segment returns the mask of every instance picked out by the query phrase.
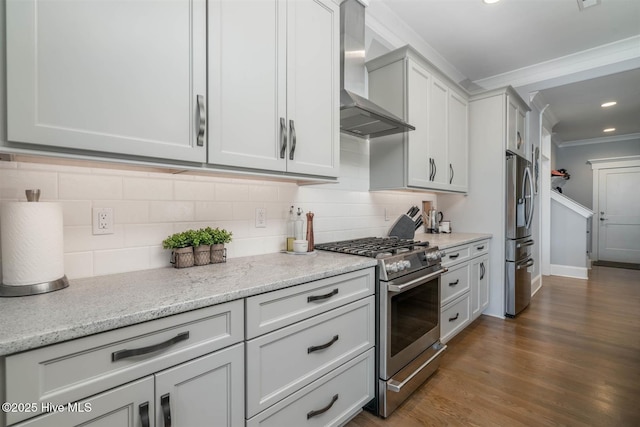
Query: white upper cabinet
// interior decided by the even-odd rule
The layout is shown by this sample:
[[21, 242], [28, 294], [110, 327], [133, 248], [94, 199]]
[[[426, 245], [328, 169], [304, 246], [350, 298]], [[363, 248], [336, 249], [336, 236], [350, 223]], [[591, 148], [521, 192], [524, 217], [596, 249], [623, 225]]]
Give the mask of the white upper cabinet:
[[406, 133], [375, 138], [370, 141], [370, 184], [372, 190], [409, 188], [453, 192], [468, 192], [468, 103], [466, 95], [457, 85], [449, 80], [410, 47], [406, 46], [368, 62], [369, 78], [369, 99], [407, 121], [417, 129]]
[[331, 0], [305, 0], [223, 1], [209, 1], [209, 149], [208, 162], [216, 165], [317, 176], [337, 177], [339, 163], [339, 6]]
[[507, 150], [528, 159], [528, 151], [526, 141], [526, 131], [525, 127], [526, 123], [526, 115], [530, 109], [520, 101], [519, 98], [509, 94], [507, 97]]
[[205, 0], [131, 0], [118, 2], [75, 0], [6, 0], [8, 141], [36, 145], [47, 150], [56, 147], [187, 161], [206, 161], [206, 4]]

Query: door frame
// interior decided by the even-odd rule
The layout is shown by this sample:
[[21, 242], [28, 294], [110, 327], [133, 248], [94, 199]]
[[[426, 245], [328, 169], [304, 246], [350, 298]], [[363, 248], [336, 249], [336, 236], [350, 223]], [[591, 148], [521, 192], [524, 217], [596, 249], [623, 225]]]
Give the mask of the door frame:
[[[592, 202], [592, 209], [597, 216], [600, 211], [599, 202], [599, 171], [605, 169], [619, 169], [631, 167], [640, 167], [640, 155], [633, 156], [631, 156], [608, 158], [592, 159], [586, 162], [592, 166], [593, 181]], [[599, 229], [597, 221], [592, 221], [592, 228], [591, 232], [592, 236], [592, 246], [591, 258], [594, 262], [599, 259]]]

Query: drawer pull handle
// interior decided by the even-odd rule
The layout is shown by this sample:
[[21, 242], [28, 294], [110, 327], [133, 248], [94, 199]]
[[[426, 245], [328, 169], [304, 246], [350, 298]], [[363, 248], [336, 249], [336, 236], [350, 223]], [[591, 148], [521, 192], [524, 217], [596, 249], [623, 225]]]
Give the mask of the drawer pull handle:
[[112, 353], [112, 363], [122, 359], [130, 357], [142, 355], [158, 351], [169, 347], [181, 341], [187, 340], [189, 337], [189, 331], [183, 332], [168, 340], [154, 345], [134, 349], [130, 349], [120, 350]]
[[330, 341], [322, 345], [308, 347], [308, 354], [309, 354], [313, 352], [325, 349], [329, 347], [335, 343], [339, 339], [339, 335], [335, 335]]
[[339, 396], [338, 394], [335, 394], [332, 399], [330, 403], [326, 406], [325, 407], [318, 410], [314, 410], [307, 413], [307, 419], [309, 419], [316, 416], [321, 414], [329, 410], [335, 403], [338, 400]]
[[459, 317], [459, 313], [456, 313], [455, 317], [449, 318], [450, 323], [451, 322], [457, 320]]
[[482, 246], [477, 247], [477, 250], [484, 250], [485, 246], [484, 245]]
[[169, 393], [166, 394], [162, 396], [161, 397], [161, 401], [160, 399], [162, 411], [164, 423], [164, 427], [171, 427], [171, 418], [170, 401], [170, 397]]
[[327, 299], [339, 293], [339, 289], [337, 288], [332, 291], [328, 293], [323, 295], [311, 296], [308, 297], [307, 300], [308, 303], [315, 301]]
[[141, 422], [141, 426], [144, 427], [150, 427], [149, 410], [149, 404], [150, 403], [146, 402], [144, 403], [139, 405], [139, 414]]
[[450, 255], [449, 254], [449, 258], [454, 259], [458, 258], [460, 254], [458, 253]]
[[455, 282], [451, 282], [450, 281], [449, 286], [454, 286], [458, 284], [459, 283], [459, 279], [458, 278]]

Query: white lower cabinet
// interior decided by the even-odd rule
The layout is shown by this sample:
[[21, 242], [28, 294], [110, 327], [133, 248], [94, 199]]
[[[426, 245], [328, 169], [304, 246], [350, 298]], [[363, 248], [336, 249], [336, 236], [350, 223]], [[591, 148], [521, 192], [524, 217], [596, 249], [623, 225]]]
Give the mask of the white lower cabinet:
[[442, 259], [442, 265], [450, 270], [441, 277], [441, 312], [440, 316], [441, 334], [441, 342], [446, 343], [475, 319], [480, 316], [489, 303], [489, 248], [490, 240], [484, 240], [444, 249], [446, 254]]
[[89, 426], [94, 427], [134, 427], [171, 426], [197, 427], [206, 425], [225, 426], [241, 426], [244, 421], [244, 343], [233, 346], [144, 378], [76, 403], [63, 405], [52, 405], [51, 409], [58, 408], [58, 412], [44, 415], [16, 425], [16, 427]]
[[[372, 268], [248, 298], [246, 303], [247, 311], [247, 331], [262, 331], [266, 319], [287, 319], [283, 327], [246, 341], [247, 372], [246, 413], [248, 426], [326, 426], [341, 425], [359, 412], [364, 405], [374, 397], [374, 364], [375, 324], [374, 269]], [[264, 315], [266, 307], [273, 304], [270, 317]], [[292, 313], [305, 313], [302, 318]], [[258, 316], [258, 309], [264, 314]]]
[[0, 426], [10, 425], [35, 427], [66, 426], [118, 427], [131, 426], [142, 427], [169, 426], [168, 417], [174, 420], [173, 425], [199, 427], [215, 420], [214, 425], [237, 426], [244, 424], [244, 308], [242, 300], [238, 300], [28, 351], [5, 357], [0, 373], [4, 389], [3, 398], [9, 402], [32, 402], [31, 411], [6, 412], [0, 420]]

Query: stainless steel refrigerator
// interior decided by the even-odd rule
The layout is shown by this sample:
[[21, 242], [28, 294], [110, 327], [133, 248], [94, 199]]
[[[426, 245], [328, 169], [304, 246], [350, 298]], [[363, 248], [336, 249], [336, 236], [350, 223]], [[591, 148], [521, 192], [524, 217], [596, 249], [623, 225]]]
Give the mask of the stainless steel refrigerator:
[[531, 275], [530, 268], [535, 264], [530, 252], [535, 242], [531, 237], [531, 228], [534, 210], [533, 185], [531, 170], [531, 162], [520, 156], [507, 151], [506, 156], [506, 255], [505, 265], [506, 271], [505, 313], [507, 317], [514, 317], [529, 305], [531, 297]]

